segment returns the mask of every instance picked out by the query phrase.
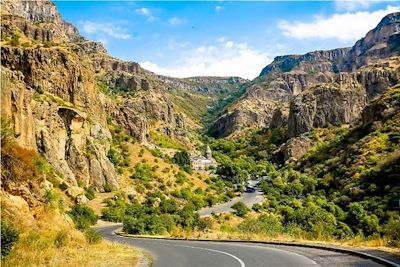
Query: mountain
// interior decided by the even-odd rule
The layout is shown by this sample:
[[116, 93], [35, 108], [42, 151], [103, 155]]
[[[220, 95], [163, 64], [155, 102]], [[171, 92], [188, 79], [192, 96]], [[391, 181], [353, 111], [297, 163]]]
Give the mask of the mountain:
[[[190, 150], [194, 155], [200, 154], [203, 148], [202, 137], [197, 133], [203, 124], [202, 118], [210, 107], [238, 90], [246, 80], [236, 77], [195, 77], [180, 79], [158, 75], [142, 68], [138, 63], [119, 60], [110, 56], [101, 43], [86, 40], [74, 26], [63, 20], [55, 5], [49, 1], [13, 1], [1, 2], [1, 135], [2, 263], [6, 266], [20, 266], [33, 263], [39, 265], [53, 266], [57, 265], [98, 266], [109, 260], [111, 250], [113, 259], [109, 266], [132, 266], [141, 254], [127, 247], [100, 242], [101, 237], [88, 227], [95, 223], [102, 212], [105, 219], [122, 221], [125, 215], [123, 210], [117, 217], [111, 203], [115, 200], [125, 208], [134, 203], [132, 196], [139, 202], [139, 209], [147, 208], [147, 200], [153, 199], [155, 205], [159, 198], [170, 214], [164, 214], [163, 219], [179, 228], [194, 227], [199, 221], [195, 211], [206, 205], [226, 201], [234, 195], [230, 184], [215, 179], [211, 181], [207, 173], [199, 173], [192, 170], [190, 161], [179, 165], [173, 156], [189, 153], [177, 151]], [[160, 221], [160, 216], [154, 214], [140, 218]], [[9, 257], [4, 257], [17, 242]]]
[[119, 187], [114, 167], [107, 156], [112, 139], [108, 124], [115, 124], [140, 142], [147, 143], [158, 142], [151, 137], [161, 135], [178, 140], [183, 146], [191, 146], [190, 130], [200, 128], [201, 122], [197, 117], [206, 113], [207, 107], [222, 97], [236, 90], [246, 80], [236, 77], [198, 77], [179, 79], [157, 75], [144, 69], [138, 63], [122, 61], [109, 56], [101, 43], [86, 40], [81, 36], [76, 28], [62, 19], [54, 4], [48, 1], [3, 1], [2, 6], [2, 44], [1, 51], [2, 71], [2, 119], [12, 121], [17, 142], [23, 147], [38, 152], [45, 157], [60, 174], [60, 178], [70, 185], [93, 186], [101, 192], [106, 184], [115, 188]]
[[[328, 123], [340, 124], [348, 122], [360, 115], [363, 105], [363, 97], [368, 101], [399, 81], [399, 57], [400, 53], [399, 36], [400, 13], [394, 13], [386, 16], [374, 29], [369, 32], [351, 48], [342, 48], [324, 51], [316, 51], [301, 55], [277, 56], [274, 61], [262, 70], [259, 77], [250, 82], [245, 84], [245, 93], [234, 103], [226, 108], [224, 114], [216, 120], [209, 130], [210, 134], [216, 137], [224, 137], [248, 129], [269, 127], [274, 113], [275, 109], [287, 106], [288, 103], [292, 103], [290, 125], [299, 125], [306, 122], [294, 122], [302, 98], [306, 101], [305, 106], [314, 103], [317, 108], [322, 108], [325, 104], [318, 100], [318, 104], [312, 99], [319, 98], [315, 93], [319, 95], [326, 93], [325, 100], [329, 101], [329, 94], [342, 94], [342, 90], [336, 90], [340, 88], [344, 91], [352, 91], [349, 87], [358, 88], [352, 93], [360, 95], [353, 108], [351, 100], [349, 106], [342, 111], [338, 110], [337, 113], [347, 113], [334, 118], [328, 118], [322, 114], [314, 115], [319, 111], [311, 110], [307, 111], [311, 117], [318, 116], [322, 118], [316, 118], [315, 127], [322, 127]], [[311, 129], [307, 126], [302, 130], [293, 129], [289, 131], [291, 136], [297, 135], [302, 131]], [[348, 93], [344, 93], [341, 98], [346, 98]], [[329, 110], [336, 112], [335, 106]], [[331, 93], [325, 92], [332, 88]], [[312, 128], [315, 122], [310, 122]], [[341, 107], [341, 102], [336, 104]]]

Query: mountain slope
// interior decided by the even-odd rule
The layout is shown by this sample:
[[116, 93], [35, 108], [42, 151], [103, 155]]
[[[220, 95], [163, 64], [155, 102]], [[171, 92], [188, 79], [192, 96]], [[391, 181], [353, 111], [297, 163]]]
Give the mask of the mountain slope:
[[245, 93], [234, 103], [225, 109], [225, 113], [213, 123], [209, 131], [214, 137], [228, 136], [233, 133], [248, 129], [269, 127], [275, 109], [287, 105], [293, 98], [314, 87], [324, 84], [330, 84], [334, 87], [350, 84], [357, 87], [362, 87], [367, 98], [371, 99], [399, 81], [399, 57], [400, 53], [398, 28], [400, 23], [400, 13], [394, 13], [386, 16], [374, 29], [369, 32], [351, 48], [341, 48], [332, 50], [311, 52], [304, 55], [292, 55], [276, 57], [273, 62], [264, 68], [259, 77], [246, 84]]

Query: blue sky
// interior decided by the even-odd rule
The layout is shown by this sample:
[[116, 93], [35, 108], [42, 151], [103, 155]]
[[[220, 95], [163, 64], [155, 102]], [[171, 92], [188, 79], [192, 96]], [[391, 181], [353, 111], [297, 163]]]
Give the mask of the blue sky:
[[177, 77], [202, 76], [239, 76], [251, 79], [256, 77], [263, 67], [270, 63], [276, 55], [297, 54], [315, 50], [328, 49], [353, 45], [356, 40], [362, 37], [379, 22], [385, 14], [399, 10], [400, 5], [399, 1], [374, 1], [354, 0], [350, 1], [292, 1], [248, 2], [206, 1], [198, 2], [108, 1], [55, 1], [56, 5], [65, 19], [75, 25], [87, 39], [101, 41], [112, 56], [126, 60], [138, 62], [145, 68], [157, 73]]

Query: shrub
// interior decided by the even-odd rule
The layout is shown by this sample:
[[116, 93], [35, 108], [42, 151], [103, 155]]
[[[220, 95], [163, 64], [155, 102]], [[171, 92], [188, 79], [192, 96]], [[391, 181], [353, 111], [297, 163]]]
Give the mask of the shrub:
[[85, 230], [86, 229], [90, 226], [96, 224], [98, 217], [91, 208], [83, 205], [74, 205], [69, 213], [70, 216], [74, 222], [76, 227], [81, 230]]
[[91, 186], [90, 186], [86, 189], [85, 196], [90, 200], [92, 200], [96, 197], [95, 194], [94, 188]]
[[265, 234], [271, 236], [275, 235], [278, 233], [282, 232], [283, 228], [281, 223], [280, 220], [273, 216], [269, 215], [261, 215], [256, 219], [245, 219], [238, 227], [239, 230], [243, 232], [250, 233], [260, 233]]
[[144, 150], [142, 147], [139, 152], [139, 157], [142, 157], [143, 156], [145, 151]]
[[254, 203], [256, 204], [253, 204], [252, 209], [257, 212], [260, 212], [261, 208], [262, 210], [262, 205], [258, 203]]
[[122, 222], [124, 217], [125, 209], [120, 207], [108, 207], [103, 209], [102, 210], [102, 218], [107, 221], [114, 222]]
[[19, 232], [12, 226], [2, 221], [1, 226], [1, 256], [3, 257], [8, 256], [16, 242], [19, 240]]
[[149, 215], [147, 214], [136, 218], [128, 216], [124, 219], [123, 226], [124, 231], [130, 234], [161, 234], [165, 232], [167, 228], [165, 224], [168, 223], [168, 227], [171, 228], [171, 224], [172, 220], [166, 219], [168, 217], [163, 217], [163, 219], [158, 215], [153, 214]]
[[61, 183], [59, 187], [62, 191], [66, 191], [68, 189], [68, 185], [64, 182], [62, 183]]
[[67, 241], [67, 237], [68, 237], [66, 232], [65, 231], [61, 231], [57, 233], [54, 240], [54, 243], [57, 248], [60, 248], [66, 245]]
[[199, 230], [204, 231], [208, 229], [211, 229], [213, 225], [212, 219], [208, 217], [204, 218], [201, 218], [199, 221], [199, 222], [198, 226]]
[[107, 183], [103, 185], [103, 188], [105, 192], [112, 192], [113, 191], [113, 187], [109, 184]]
[[391, 218], [387, 224], [385, 225], [384, 230], [385, 235], [388, 239], [388, 243], [390, 246], [399, 247], [400, 247], [400, 219], [398, 215], [397, 218]]
[[131, 176], [132, 179], [137, 179], [145, 181], [149, 181], [157, 177], [157, 176], [155, 172], [149, 164], [145, 163], [137, 163], [134, 168], [134, 171]]
[[193, 174], [193, 170], [191, 165], [184, 165], [183, 168], [183, 170], [189, 174]]
[[18, 46], [20, 43], [20, 35], [17, 33], [13, 34], [13, 35], [10, 41], [10, 45], [14, 46]]
[[44, 201], [46, 205], [46, 208], [52, 210], [52, 209], [56, 209], [63, 210], [63, 200], [60, 195], [52, 190], [47, 190], [45, 193], [44, 197]]
[[99, 243], [102, 239], [101, 235], [94, 230], [95, 229], [90, 228], [86, 230], [85, 233], [86, 240], [87, 240], [89, 244], [92, 244]]
[[163, 157], [163, 153], [158, 149], [153, 149], [149, 151], [151, 152], [151, 154], [155, 157], [163, 158], [161, 157]]
[[108, 115], [106, 121], [107, 119], [107, 124], [110, 125], [112, 124], [113, 118], [109, 116]]
[[185, 167], [186, 165], [191, 166], [191, 161], [189, 153], [186, 151], [179, 151], [177, 152], [176, 152], [173, 158], [173, 162], [182, 167]]
[[242, 217], [246, 216], [249, 211], [249, 210], [246, 205], [242, 202], [238, 202], [236, 203], [230, 208], [234, 209], [234, 213], [238, 216]]
[[182, 184], [187, 181], [187, 177], [183, 172], [179, 171], [175, 176], [176, 177], [176, 181], [178, 184]]

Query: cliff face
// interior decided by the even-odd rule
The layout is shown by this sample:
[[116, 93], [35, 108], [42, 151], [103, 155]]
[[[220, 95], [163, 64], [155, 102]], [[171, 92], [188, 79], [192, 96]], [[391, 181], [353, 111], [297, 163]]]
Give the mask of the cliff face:
[[291, 102], [288, 123], [288, 137], [291, 138], [316, 128], [325, 127], [329, 125], [339, 125], [350, 122], [358, 117], [366, 103], [366, 97], [365, 92], [362, 87], [341, 87], [339, 84], [333, 83], [331, 84], [322, 84], [308, 90], [303, 94], [298, 96]]
[[18, 144], [25, 148], [38, 152], [48, 160], [57, 172], [62, 180], [73, 186], [84, 186], [92, 185], [101, 192], [107, 184], [115, 188], [119, 187], [113, 166], [107, 156], [112, 138], [106, 120], [112, 119], [113, 123], [127, 132], [140, 142], [151, 142], [150, 130], [160, 131], [183, 142], [188, 142], [187, 128], [198, 127], [183, 111], [178, 109], [166, 94], [173, 90], [190, 91], [214, 102], [217, 95], [226, 95], [232, 90], [236, 90], [245, 80], [235, 77], [197, 77], [182, 79], [160, 76], [141, 68], [139, 64], [120, 60], [109, 56], [101, 43], [84, 40], [75, 27], [62, 19], [54, 4], [49, 1], [2, 1], [1, 27], [2, 31], [1, 62], [2, 83], [1, 88], [2, 119], [12, 121]]
[[[289, 121], [288, 127], [298, 127], [294, 129], [288, 129], [292, 136], [297, 135], [305, 130], [309, 130], [313, 127], [322, 127], [327, 123], [347, 123], [349, 118], [354, 118], [360, 115], [362, 107], [356, 100], [356, 108], [345, 104], [346, 112], [342, 107], [342, 99], [333, 97], [332, 101], [339, 101], [329, 106], [329, 112], [335, 114], [331, 119], [329, 114], [319, 116], [316, 123], [312, 118], [306, 123], [306, 117], [313, 117], [319, 104], [311, 95], [318, 98], [325, 94], [319, 89], [316, 97], [315, 90], [309, 93], [310, 88], [321, 88], [327, 87], [319, 85], [329, 84], [327, 95], [332, 94], [329, 88], [342, 87], [357, 88], [354, 94], [361, 98], [361, 90], [369, 100], [384, 92], [387, 88], [399, 83], [400, 50], [399, 41], [400, 13], [393, 13], [383, 18], [376, 28], [369, 32], [351, 48], [342, 48], [325, 51], [316, 51], [301, 55], [292, 55], [276, 57], [273, 62], [264, 68], [259, 77], [245, 85], [247, 91], [235, 103], [226, 109], [224, 114], [211, 126], [210, 133], [217, 133], [216, 137], [227, 136], [244, 128], [261, 128], [270, 126], [275, 108], [285, 105], [293, 101], [291, 105], [294, 109], [298, 108], [302, 111], [291, 112], [292, 116]], [[257, 120], [251, 119], [235, 119], [229, 118], [238, 114], [246, 114], [255, 112], [259, 115]], [[258, 103], [258, 112], [253, 109], [251, 103]], [[317, 104], [315, 108], [306, 108], [307, 104]], [[353, 97], [348, 92], [341, 98]], [[238, 125], [223, 125], [230, 123], [235, 123]], [[300, 114], [306, 112], [299, 116], [293, 114]], [[224, 128], [227, 132], [221, 132]], [[275, 127], [274, 122], [271, 127]]]
[[341, 67], [344, 71], [353, 71], [362, 66], [367, 65], [379, 59], [386, 58], [392, 56], [400, 56], [400, 50], [399, 42], [400, 38], [400, 13], [396, 12], [385, 16], [377, 26], [367, 33], [365, 37], [357, 41], [356, 43], [349, 52], [347, 58]]
[[24, 49], [4, 45], [1, 49], [2, 70], [1, 68], [2, 82], [1, 90], [2, 98], [2, 117], [13, 121], [18, 144], [24, 147], [41, 153], [52, 165], [67, 183], [74, 186], [80, 185], [85, 186], [92, 185], [101, 191], [106, 184], [118, 189], [115, 171], [107, 157], [111, 136], [105, 122], [105, 116], [101, 102], [98, 101], [100, 97], [91, 64], [68, 48], [41, 48]]
[[16, 29], [20, 30], [27, 37], [40, 42], [53, 41], [59, 41], [68, 42], [81, 40], [83, 39], [75, 27], [62, 19], [55, 5], [49, 1], [17, 1], [5, 0], [2, 4], [2, 17], [7, 19], [2, 22], [2, 30], [6, 35], [10, 35], [14, 34]]

